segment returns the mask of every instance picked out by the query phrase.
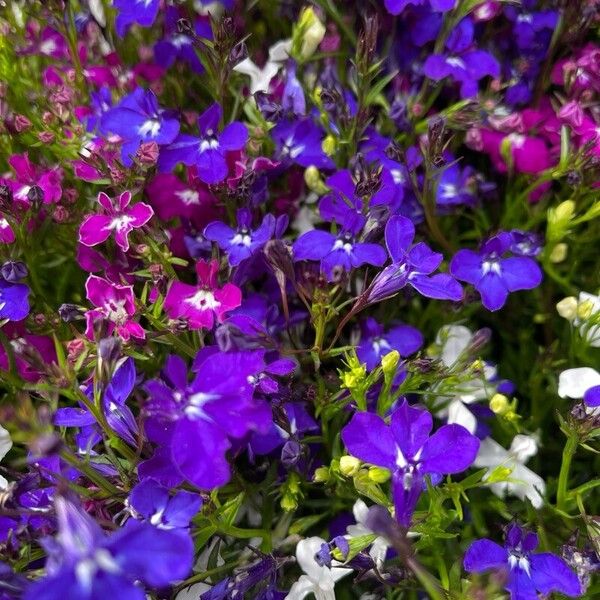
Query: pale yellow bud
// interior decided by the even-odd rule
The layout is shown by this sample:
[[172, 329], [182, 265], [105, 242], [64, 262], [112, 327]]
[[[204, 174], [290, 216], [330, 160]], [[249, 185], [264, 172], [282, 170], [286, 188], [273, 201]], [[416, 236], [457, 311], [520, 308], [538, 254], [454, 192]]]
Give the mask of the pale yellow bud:
[[394, 374], [400, 359], [400, 355], [397, 350], [393, 350], [382, 357], [381, 362], [382, 368], [384, 375], [390, 375]]
[[585, 320], [589, 319], [593, 315], [594, 303], [590, 300], [586, 300], [578, 305], [577, 311], [577, 315], [580, 319]]
[[336, 139], [331, 135], [327, 135], [324, 139], [322, 143], [322, 148], [323, 152], [329, 156], [332, 156], [336, 152], [337, 144]]
[[386, 469], [381, 467], [370, 467], [368, 471], [368, 476], [370, 480], [376, 483], [384, 483], [389, 480], [390, 476], [390, 472]]
[[361, 461], [353, 456], [346, 455], [341, 457], [339, 462], [340, 472], [344, 475], [349, 477], [355, 475], [358, 471], [360, 469]]
[[316, 469], [313, 477], [313, 481], [319, 483], [326, 483], [329, 479], [330, 475], [328, 467], [321, 466]]
[[303, 33], [301, 51], [301, 55], [303, 59], [307, 59], [314, 54], [325, 35], [326, 29], [315, 13], [312, 7], [307, 7], [302, 13], [300, 19], [300, 29]]
[[566, 200], [561, 203], [555, 208], [550, 210], [549, 219], [550, 222], [561, 223], [570, 221], [574, 213], [575, 207], [575, 202], [571, 200]]
[[490, 409], [496, 414], [505, 414], [509, 407], [508, 399], [504, 394], [496, 393], [491, 399], [489, 405]]
[[572, 321], [576, 318], [578, 310], [578, 302], [576, 298], [572, 296], [564, 298], [556, 304], [556, 309], [559, 315], [563, 318], [567, 319], [568, 321]]
[[304, 179], [306, 184], [310, 190], [320, 195], [327, 193], [329, 191], [327, 187], [324, 183], [322, 179], [319, 171], [317, 167], [313, 166], [309, 166], [304, 173]]
[[566, 258], [568, 253], [568, 247], [566, 243], [559, 243], [554, 246], [551, 252], [549, 258], [550, 261], [555, 264], [563, 262]]

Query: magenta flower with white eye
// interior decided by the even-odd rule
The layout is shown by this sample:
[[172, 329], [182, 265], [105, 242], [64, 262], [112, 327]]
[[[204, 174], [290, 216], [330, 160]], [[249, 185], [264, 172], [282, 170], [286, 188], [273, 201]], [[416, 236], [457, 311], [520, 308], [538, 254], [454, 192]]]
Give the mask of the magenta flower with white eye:
[[87, 246], [94, 246], [106, 241], [114, 233], [115, 240], [118, 246], [126, 253], [129, 248], [128, 234], [134, 229], [140, 228], [150, 220], [154, 213], [153, 209], [146, 203], [139, 202], [130, 207], [131, 192], [125, 191], [119, 196], [118, 200], [111, 200], [107, 194], [100, 192], [98, 196], [98, 201], [104, 210], [106, 214], [98, 214], [88, 215], [84, 220], [79, 229], [79, 242]]

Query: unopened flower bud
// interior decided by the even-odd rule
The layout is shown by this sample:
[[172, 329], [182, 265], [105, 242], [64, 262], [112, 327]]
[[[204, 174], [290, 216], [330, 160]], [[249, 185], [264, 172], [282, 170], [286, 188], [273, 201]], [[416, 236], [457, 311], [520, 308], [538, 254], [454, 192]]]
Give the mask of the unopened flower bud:
[[559, 315], [569, 321], [573, 321], [577, 317], [578, 303], [577, 299], [573, 296], [569, 296], [564, 298], [556, 304], [556, 309]]
[[28, 274], [28, 270], [26, 266], [23, 262], [19, 261], [7, 261], [1, 266], [0, 272], [3, 278], [8, 282], [15, 283], [25, 278]]
[[580, 319], [585, 320], [589, 319], [593, 315], [594, 303], [590, 300], [586, 300], [578, 304], [577, 311], [577, 315]]
[[341, 457], [339, 462], [340, 472], [344, 475], [350, 477], [356, 474], [360, 468], [361, 461], [353, 456], [346, 455]]
[[325, 483], [329, 480], [330, 474], [328, 467], [318, 467], [315, 471], [313, 478], [313, 481], [319, 483]]
[[302, 37], [302, 41], [300, 54], [303, 59], [307, 59], [314, 54], [325, 35], [326, 31], [325, 27], [316, 14], [312, 7], [306, 7], [301, 14], [298, 29]]
[[31, 121], [24, 115], [19, 114], [15, 116], [14, 126], [18, 134], [25, 131], [31, 127]]
[[383, 356], [381, 360], [381, 364], [383, 372], [385, 377], [390, 377], [394, 375], [400, 359], [400, 353], [396, 350], [392, 350], [392, 351]]
[[299, 461], [302, 456], [302, 448], [300, 444], [295, 440], [288, 440], [284, 445], [281, 452], [281, 461], [284, 467], [288, 469], [293, 468]]
[[146, 142], [141, 144], [137, 151], [136, 155], [141, 164], [147, 165], [151, 165], [155, 164], [158, 158], [159, 148], [156, 142], [152, 141], [153, 142]]
[[320, 173], [317, 167], [313, 166], [309, 166], [304, 173], [304, 180], [309, 189], [314, 192], [320, 195], [326, 194], [329, 190], [322, 180]]
[[512, 472], [511, 468], [505, 466], [499, 465], [491, 471], [485, 479], [485, 483], [497, 483], [506, 481], [510, 476]]
[[555, 245], [550, 254], [549, 259], [551, 262], [555, 264], [563, 262], [566, 258], [568, 253], [568, 247], [566, 243], [561, 242]]
[[335, 152], [337, 147], [337, 143], [335, 138], [333, 135], [329, 135], [324, 138], [322, 144], [322, 148], [323, 152], [329, 156], [333, 156]]
[[0, 184], [0, 209], [5, 210], [10, 209], [13, 201], [13, 194], [11, 188], [5, 184]]
[[374, 466], [369, 468], [368, 473], [368, 478], [375, 483], [384, 483], [388, 481], [390, 477], [390, 473], [387, 469], [380, 467], [376, 467]]
[[80, 307], [74, 304], [64, 303], [59, 307], [58, 312], [61, 319], [66, 323], [83, 318], [83, 312]]
[[491, 399], [489, 405], [490, 409], [496, 414], [504, 415], [509, 408], [509, 404], [508, 399], [504, 394], [496, 393]]
[[41, 206], [44, 200], [44, 193], [41, 187], [36, 185], [32, 185], [27, 194], [27, 197], [32, 206], [37, 211]]

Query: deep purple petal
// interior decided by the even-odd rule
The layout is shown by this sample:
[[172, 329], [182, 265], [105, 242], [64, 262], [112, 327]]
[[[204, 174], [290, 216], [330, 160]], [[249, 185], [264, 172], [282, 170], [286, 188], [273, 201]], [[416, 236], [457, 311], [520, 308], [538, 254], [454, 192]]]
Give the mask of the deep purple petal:
[[582, 591], [580, 582], [577, 576], [569, 567], [564, 560], [551, 553], [530, 554], [531, 578], [537, 590], [543, 594], [549, 594], [552, 592], [558, 592], [571, 597], [576, 597], [581, 595]]
[[374, 414], [365, 412], [354, 413], [351, 420], [344, 428], [341, 433], [342, 440], [351, 454], [360, 459], [371, 464], [391, 469], [395, 469], [396, 444], [390, 429], [380, 417]]
[[501, 274], [508, 290], [513, 291], [532, 289], [540, 285], [542, 278], [542, 272], [538, 264], [534, 259], [527, 257], [511, 257], [500, 261], [501, 269]]
[[401, 450], [406, 460], [411, 460], [419, 452], [426, 442], [433, 425], [432, 416], [428, 411], [416, 408], [410, 406], [405, 400], [394, 412], [391, 417], [391, 428], [397, 445]]
[[454, 424], [443, 426], [426, 441], [421, 456], [423, 472], [446, 474], [458, 473], [468, 468], [474, 461], [479, 449], [479, 440], [461, 425]]
[[499, 569], [506, 568], [508, 563], [508, 553], [506, 549], [489, 539], [481, 539], [473, 542], [466, 551], [463, 562], [465, 570], [470, 573], [478, 573], [493, 569]]

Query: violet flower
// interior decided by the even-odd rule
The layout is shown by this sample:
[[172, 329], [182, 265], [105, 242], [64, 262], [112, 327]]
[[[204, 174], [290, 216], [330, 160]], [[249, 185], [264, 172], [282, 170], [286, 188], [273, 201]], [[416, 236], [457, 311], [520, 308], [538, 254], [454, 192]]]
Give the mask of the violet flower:
[[361, 323], [361, 339], [356, 349], [358, 357], [361, 363], [365, 363], [368, 370], [372, 370], [379, 365], [382, 357], [394, 350], [398, 351], [401, 356], [407, 356], [417, 351], [423, 345], [423, 337], [418, 329], [404, 324], [398, 324], [386, 331], [374, 318], [369, 317]]
[[119, 105], [107, 111], [102, 115], [100, 123], [100, 131], [105, 134], [115, 134], [122, 138], [121, 157], [123, 164], [128, 167], [132, 166], [134, 157], [141, 143], [155, 142], [159, 146], [170, 144], [177, 136], [179, 132], [179, 122], [174, 112], [161, 109], [153, 91], [137, 88], [134, 92], [122, 99]]
[[204, 231], [205, 238], [218, 244], [219, 248], [227, 253], [228, 259], [231, 266], [237, 266], [244, 260], [250, 257], [262, 248], [274, 235], [276, 220], [272, 214], [266, 214], [260, 226], [256, 230], [251, 229], [252, 215], [248, 209], [240, 209], [237, 213], [237, 229], [235, 230], [221, 221], [216, 221], [208, 225]]
[[475, 461], [480, 441], [463, 427], [455, 424], [443, 426], [430, 437], [433, 421], [430, 412], [409, 406], [405, 400], [392, 414], [389, 426], [380, 416], [367, 412], [356, 412], [342, 431], [341, 436], [347, 448], [352, 455], [368, 463], [388, 469], [392, 472], [392, 493], [398, 522], [408, 528], [418, 500], [425, 486], [425, 476], [429, 475], [433, 484], [439, 483], [442, 475], [462, 472]]
[[508, 577], [505, 589], [509, 592], [511, 600], [535, 600], [539, 593], [545, 596], [555, 591], [570, 597], [577, 597], [581, 595], [581, 585], [576, 575], [568, 566], [564, 560], [551, 553], [533, 553], [539, 543], [536, 533], [526, 531], [517, 525], [512, 525], [508, 530], [504, 547], [486, 538], [474, 541], [467, 550], [464, 559], [464, 569], [471, 574], [494, 570]]
[[196, 263], [196, 271], [198, 279], [198, 286], [194, 286], [177, 281], [172, 283], [166, 295], [164, 309], [171, 319], [185, 319], [191, 329], [212, 328], [215, 320], [223, 323], [226, 313], [240, 306], [241, 302], [241, 290], [232, 283], [226, 283], [221, 289], [217, 285], [217, 276], [219, 268], [218, 261], [214, 260], [209, 262], [201, 260]]
[[230, 123], [219, 133], [218, 129], [222, 116], [222, 109], [216, 102], [198, 117], [199, 138], [185, 134], [180, 134], [168, 146], [161, 148], [158, 163], [159, 170], [163, 172], [172, 170], [179, 162], [189, 166], [195, 165], [198, 169], [198, 176], [205, 184], [216, 184], [222, 182], [228, 174], [228, 167], [226, 159], [226, 152], [243, 150], [248, 138], [248, 132], [246, 127], [243, 123], [236, 121]]
[[135, 315], [135, 299], [132, 286], [121, 285], [115, 284], [103, 278], [91, 274], [86, 281], [86, 295], [88, 299], [96, 308], [86, 312], [86, 334], [90, 339], [94, 339], [94, 323], [99, 319], [105, 319], [108, 323], [108, 336], [114, 331], [127, 342], [131, 337], [139, 339], [145, 339], [145, 333], [142, 327], [131, 318]]
[[124, 36], [128, 28], [133, 24], [137, 24], [143, 27], [150, 27], [154, 22], [157, 16], [160, 4], [160, 0], [114, 0], [113, 5], [118, 11], [115, 26], [117, 32], [120, 37]]
[[482, 50], [473, 49], [474, 26], [471, 18], [464, 18], [455, 28], [450, 35], [446, 44], [447, 54], [431, 54], [427, 59], [423, 67], [424, 74], [429, 78], [435, 81], [439, 81], [448, 77], [461, 84], [461, 98], [467, 98], [477, 96], [479, 80], [486, 76], [499, 77], [500, 73], [500, 66], [496, 59], [490, 54]]
[[134, 229], [140, 228], [152, 218], [154, 211], [147, 203], [139, 202], [130, 207], [131, 192], [126, 191], [121, 193], [118, 199], [113, 201], [106, 193], [100, 192], [98, 196], [98, 201], [104, 210], [106, 214], [98, 214], [88, 215], [81, 224], [79, 231], [79, 242], [87, 246], [95, 246], [107, 240], [113, 231], [118, 246], [126, 253], [129, 249], [129, 242], [128, 235]]
[[385, 7], [391, 15], [399, 15], [407, 6], [416, 6], [429, 5], [433, 11], [440, 12], [446, 12], [454, 8], [458, 0], [384, 0]]
[[400, 291], [404, 286], [409, 285], [422, 295], [431, 298], [458, 301], [462, 299], [462, 289], [460, 285], [451, 275], [444, 273], [431, 274], [439, 267], [443, 259], [442, 254], [434, 252], [423, 241], [412, 246], [415, 233], [415, 227], [411, 220], [402, 216], [393, 216], [388, 221], [385, 231], [385, 238], [388, 252], [392, 260], [392, 264], [384, 268], [374, 279], [368, 290], [367, 299], [369, 303], [381, 301], [391, 297]]
[[21, 283], [13, 283], [6, 280], [0, 276], [0, 319], [6, 319], [10, 321], [21, 321], [29, 315], [30, 308], [28, 299], [30, 291], [29, 287], [25, 284]]
[[114, 597], [125, 597], [131, 600], [143, 600], [147, 597], [144, 588], [161, 588], [186, 577], [192, 567], [193, 545], [190, 538], [175, 531], [162, 530], [145, 523], [130, 521], [124, 527], [109, 535], [104, 533], [93, 518], [65, 499], [58, 497], [55, 501], [59, 532], [55, 539], [44, 539], [44, 545], [48, 554], [46, 565], [46, 575], [27, 588], [23, 600], [54, 600], [58, 598], [76, 598], [80, 600], [98, 600]]
[[304, 167], [315, 166], [319, 168], [333, 168], [333, 162], [322, 150], [323, 133], [310, 119], [298, 119], [296, 120], [281, 120], [270, 132], [277, 147], [276, 159], [285, 162], [292, 162]]
[[535, 260], [527, 256], [521, 256], [503, 257], [510, 249], [513, 242], [512, 236], [506, 232], [501, 232], [488, 240], [483, 244], [479, 252], [466, 249], [460, 250], [454, 256], [450, 264], [450, 271], [455, 278], [473, 285], [481, 295], [483, 305], [490, 311], [496, 311], [503, 307], [507, 299], [509, 292], [532, 289], [538, 286], [542, 280], [542, 272]]

